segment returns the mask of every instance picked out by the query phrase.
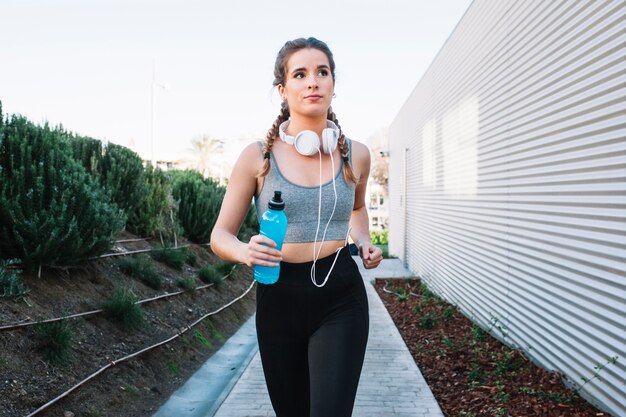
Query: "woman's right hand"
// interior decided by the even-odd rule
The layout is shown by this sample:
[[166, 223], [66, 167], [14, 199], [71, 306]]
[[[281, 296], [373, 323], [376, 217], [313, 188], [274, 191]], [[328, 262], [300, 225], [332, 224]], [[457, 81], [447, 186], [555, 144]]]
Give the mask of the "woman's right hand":
[[282, 261], [282, 253], [276, 249], [276, 243], [267, 237], [258, 234], [251, 237], [249, 242], [246, 246], [246, 250], [244, 262], [247, 266], [252, 267], [255, 265], [274, 267], [278, 266], [278, 262]]

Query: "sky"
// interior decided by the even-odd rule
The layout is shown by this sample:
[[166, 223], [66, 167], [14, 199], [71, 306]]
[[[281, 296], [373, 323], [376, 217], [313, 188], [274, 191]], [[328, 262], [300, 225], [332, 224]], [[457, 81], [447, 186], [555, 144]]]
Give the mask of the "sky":
[[[247, 140], [263, 138], [279, 113], [280, 99], [272, 85], [274, 64], [278, 51], [287, 40], [313, 36], [327, 43], [334, 55], [337, 68], [333, 109], [346, 136], [365, 143], [378, 131], [390, 124], [470, 5], [472, 0], [359, 0], [277, 1], [61, 0], [0, 0], [0, 100], [5, 114], [20, 114], [39, 124], [48, 122], [79, 134], [132, 147], [145, 159], [152, 158], [152, 136], [157, 160], [171, 160], [188, 156], [192, 137], [205, 135], [226, 141], [227, 158], [235, 159]], [[157, 85], [153, 88], [153, 69]]]

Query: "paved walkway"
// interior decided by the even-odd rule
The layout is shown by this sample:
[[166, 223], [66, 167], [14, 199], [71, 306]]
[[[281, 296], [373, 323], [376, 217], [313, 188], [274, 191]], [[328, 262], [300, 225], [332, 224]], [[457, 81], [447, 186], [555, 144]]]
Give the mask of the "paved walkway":
[[[363, 368], [352, 417], [444, 417], [440, 408], [395, 326], [371, 283], [375, 277], [391, 278], [412, 276], [403, 266], [399, 260], [386, 260], [375, 270], [363, 270], [361, 259], [356, 259], [366, 284], [370, 311], [370, 332]], [[222, 368], [221, 387], [207, 392], [208, 380], [194, 375], [158, 412], [154, 417], [275, 417], [266, 388], [256, 340], [253, 316], [221, 350], [234, 349], [238, 354], [225, 356], [242, 358], [240, 367], [223, 366], [224, 358], [214, 361], [212, 369]], [[209, 371], [214, 384], [218, 380], [216, 373]], [[237, 336], [239, 341], [227, 347]], [[207, 364], [216, 357], [217, 352]]]

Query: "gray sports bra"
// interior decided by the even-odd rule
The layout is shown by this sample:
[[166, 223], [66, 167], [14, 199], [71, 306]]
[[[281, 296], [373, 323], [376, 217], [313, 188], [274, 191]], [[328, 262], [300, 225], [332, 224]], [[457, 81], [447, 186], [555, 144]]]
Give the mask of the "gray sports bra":
[[[293, 183], [283, 176], [272, 152], [270, 152], [270, 170], [264, 178], [262, 187], [258, 197], [255, 196], [254, 201], [259, 222], [276, 190], [282, 191], [282, 197], [285, 202], [285, 211], [288, 221], [288, 225], [284, 242], [288, 243], [305, 242], [314, 242], [317, 226], [320, 186], [302, 186]], [[337, 202], [334, 214], [326, 232], [324, 240], [345, 240], [354, 204], [355, 190], [355, 184], [346, 182], [343, 175], [343, 158], [340, 164], [338, 173], [335, 178], [335, 185], [337, 193]], [[333, 209], [335, 199], [332, 180], [322, 185], [321, 210], [321, 217], [317, 241], [320, 242]], [[352, 151], [351, 140], [346, 138], [349, 148], [349, 159], [352, 164]], [[263, 143], [258, 141], [259, 146], [262, 150]]]

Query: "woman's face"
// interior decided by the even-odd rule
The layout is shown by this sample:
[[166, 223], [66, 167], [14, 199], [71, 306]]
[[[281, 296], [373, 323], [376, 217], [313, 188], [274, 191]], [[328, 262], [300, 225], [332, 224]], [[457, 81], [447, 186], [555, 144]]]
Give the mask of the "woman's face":
[[305, 48], [293, 53], [287, 61], [284, 85], [278, 85], [278, 91], [281, 96], [288, 101], [289, 110], [291, 115], [297, 114], [307, 117], [315, 117], [326, 116], [331, 103], [334, 90], [334, 82], [331, 72], [329, 61], [325, 53], [317, 49], [311, 48]]

